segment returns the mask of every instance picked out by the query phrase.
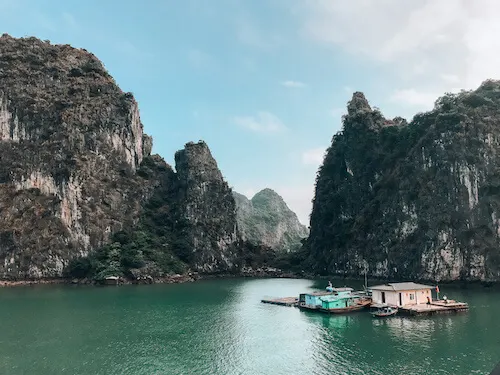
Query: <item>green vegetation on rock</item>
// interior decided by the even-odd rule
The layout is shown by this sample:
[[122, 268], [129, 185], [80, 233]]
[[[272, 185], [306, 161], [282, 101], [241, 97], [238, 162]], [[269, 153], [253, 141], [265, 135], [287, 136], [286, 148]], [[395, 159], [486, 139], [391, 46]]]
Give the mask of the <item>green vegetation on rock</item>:
[[176, 172], [159, 156], [151, 156], [152, 138], [144, 134], [137, 104], [132, 95], [121, 90], [98, 59], [89, 52], [66, 45], [55, 45], [32, 38], [13, 38], [4, 34], [0, 40], [0, 278], [12, 280], [54, 278], [65, 276], [101, 279], [108, 276], [123, 276], [131, 278], [153, 277], [179, 273], [189, 270], [208, 273], [227, 272], [242, 266], [241, 257], [247, 249], [237, 230], [235, 203], [231, 192], [205, 142], [189, 143], [175, 155]]
[[75, 259], [71, 261], [65, 271], [66, 277], [87, 278], [101, 280], [109, 276], [120, 276], [135, 279], [147, 277], [160, 277], [170, 274], [178, 274], [186, 272], [192, 257], [191, 249], [185, 238], [178, 236], [181, 232], [176, 219], [177, 211], [176, 190], [177, 186], [175, 172], [159, 156], [155, 155], [145, 158], [137, 172], [139, 176], [156, 185], [152, 195], [143, 205], [142, 212], [137, 225], [125, 231], [120, 231], [112, 234], [109, 243], [90, 253], [88, 257]]
[[140, 279], [146, 277], [161, 277], [171, 274], [181, 274], [190, 270], [208, 273], [233, 271], [246, 263], [242, 254], [254, 260], [267, 260], [259, 256], [261, 249], [248, 247], [240, 238], [236, 229], [235, 204], [230, 189], [221, 174], [205, 142], [194, 143], [187, 143], [184, 149], [176, 153], [176, 173], [158, 156], [151, 156], [144, 159], [137, 174], [155, 186], [151, 196], [143, 203], [138, 223], [125, 231], [120, 231], [112, 235], [109, 243], [93, 252], [85, 260], [77, 259], [71, 262], [66, 271], [68, 277], [87, 277], [99, 280], [109, 276], [121, 276], [132, 279]]
[[475, 91], [447, 94], [436, 101], [435, 107], [431, 112], [417, 114], [409, 124], [401, 118], [386, 120], [378, 110], [372, 110], [362, 93], [355, 93], [348, 106], [348, 113], [343, 119], [343, 130], [335, 135], [318, 174], [311, 221], [311, 232], [304, 249], [308, 252], [308, 265], [318, 272], [357, 275], [363, 274], [366, 266], [369, 275], [392, 278], [418, 278], [440, 280], [500, 280], [500, 168], [500, 81], [486, 81]]

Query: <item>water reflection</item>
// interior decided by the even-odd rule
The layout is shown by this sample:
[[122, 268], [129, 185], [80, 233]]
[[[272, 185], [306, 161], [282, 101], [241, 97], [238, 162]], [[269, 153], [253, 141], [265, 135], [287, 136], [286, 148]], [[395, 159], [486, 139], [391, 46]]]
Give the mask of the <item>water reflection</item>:
[[417, 318], [400, 316], [384, 319], [374, 319], [367, 311], [344, 315], [327, 315], [304, 312], [295, 308], [261, 304], [264, 295], [293, 296], [312, 287], [312, 282], [304, 280], [262, 280], [220, 280], [180, 285], [166, 285], [116, 288], [0, 289], [0, 300], [5, 302], [0, 309], [0, 373], [13, 375], [24, 374], [50, 375], [58, 373], [110, 375], [119, 374], [192, 374], [199, 375], [260, 374], [293, 375], [310, 374], [321, 375], [382, 374], [386, 375], [407, 374], [417, 375], [432, 374], [452, 375], [487, 374], [498, 360], [500, 349], [500, 322], [495, 313], [500, 306], [496, 295], [478, 291], [459, 298], [471, 303], [469, 314]]
[[293, 296], [310, 287], [311, 282], [303, 280], [255, 280], [251, 282], [242, 282], [237, 288], [237, 297], [231, 307], [232, 320], [230, 323], [234, 330], [235, 339], [232, 344], [236, 347], [230, 354], [224, 351], [216, 354], [219, 361], [223, 361], [229, 355], [233, 355], [232, 362], [217, 374], [292, 374], [313, 373], [315, 366], [313, 359], [314, 350], [313, 342], [321, 327], [316, 325], [311, 325], [305, 320], [301, 318], [301, 313], [297, 308], [262, 304], [259, 300], [263, 298], [263, 290], [272, 290], [272, 296]]
[[385, 319], [372, 319], [372, 326], [379, 332], [388, 331], [392, 337], [402, 344], [410, 342], [414, 345], [418, 345], [422, 347], [430, 347], [437, 334], [441, 340], [445, 339], [449, 341], [454, 339], [458, 332], [460, 332], [460, 327], [466, 324], [467, 317], [458, 315], [446, 315], [442, 316], [422, 317], [416, 317], [398, 316]]
[[331, 329], [336, 329], [340, 330], [345, 329], [349, 327], [349, 320], [354, 319], [349, 315], [329, 315], [321, 313], [315, 312], [303, 311], [301, 312], [311, 324], [316, 324], [320, 325], [324, 328]]
[[374, 374], [376, 375], [384, 373], [371, 366], [372, 359], [369, 352], [363, 345], [359, 345], [359, 340], [369, 333], [365, 331], [362, 323], [362, 316], [358, 314], [351, 315], [340, 315], [324, 316], [320, 319], [310, 319], [311, 323], [320, 322], [322, 329], [314, 339], [314, 357], [318, 367], [317, 374]]

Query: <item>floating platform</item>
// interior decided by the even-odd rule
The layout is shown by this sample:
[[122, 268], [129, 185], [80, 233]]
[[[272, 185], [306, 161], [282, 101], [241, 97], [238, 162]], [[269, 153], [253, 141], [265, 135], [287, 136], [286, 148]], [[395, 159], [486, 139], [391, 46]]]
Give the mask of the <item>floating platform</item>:
[[296, 297], [282, 297], [284, 298], [266, 299], [262, 299], [261, 302], [264, 303], [278, 305], [282, 306], [297, 307], [298, 303], [298, 298]]
[[442, 300], [437, 300], [439, 301], [434, 301], [429, 304], [406, 305], [402, 307], [399, 307], [399, 312], [403, 314], [415, 316], [420, 316], [444, 314], [449, 314], [462, 312], [466, 312], [470, 309], [467, 303], [466, 303], [449, 300], [446, 302]]

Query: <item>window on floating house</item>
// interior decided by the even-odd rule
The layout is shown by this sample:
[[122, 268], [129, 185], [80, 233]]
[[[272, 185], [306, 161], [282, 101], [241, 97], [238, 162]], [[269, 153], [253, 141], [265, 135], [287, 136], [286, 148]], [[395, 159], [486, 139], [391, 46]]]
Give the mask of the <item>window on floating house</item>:
[[410, 300], [414, 300], [414, 294], [410, 294], [410, 296], [409, 294]]

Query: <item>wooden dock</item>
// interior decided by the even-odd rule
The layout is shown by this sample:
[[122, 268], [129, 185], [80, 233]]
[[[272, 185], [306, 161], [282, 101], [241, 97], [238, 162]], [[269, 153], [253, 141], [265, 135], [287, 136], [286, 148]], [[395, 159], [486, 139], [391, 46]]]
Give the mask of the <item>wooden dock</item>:
[[296, 307], [298, 304], [298, 298], [296, 297], [282, 297], [284, 298], [266, 299], [262, 299], [261, 301], [262, 303], [278, 305], [283, 306]]
[[399, 307], [399, 312], [403, 314], [415, 316], [435, 315], [442, 314], [450, 314], [454, 313], [465, 312], [469, 310], [469, 307], [467, 303], [459, 302], [451, 300], [447, 302], [441, 300], [437, 301], [434, 301], [429, 304], [406, 305], [402, 307]]

